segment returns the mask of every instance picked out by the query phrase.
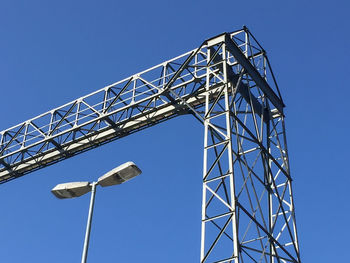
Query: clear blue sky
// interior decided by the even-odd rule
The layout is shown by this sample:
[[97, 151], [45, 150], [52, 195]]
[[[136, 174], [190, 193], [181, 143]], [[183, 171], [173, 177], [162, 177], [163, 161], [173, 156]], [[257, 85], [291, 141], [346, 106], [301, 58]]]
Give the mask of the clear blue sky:
[[[350, 68], [349, 5], [347, 1], [263, 1], [151, 1], [66, 1], [24, 1], [0, 0], [0, 70], [1, 112], [0, 131], [11, 126], [194, 48], [207, 38], [225, 31], [232, 31], [246, 25], [267, 50], [286, 105], [286, 123], [301, 253], [303, 262], [345, 262], [349, 248], [349, 220], [350, 210], [348, 190], [350, 183], [348, 166], [349, 150], [349, 84]], [[132, 160], [143, 170], [142, 176], [122, 186], [98, 189], [88, 262], [199, 262], [203, 128], [189, 116], [184, 116], [114, 142], [0, 186], [1, 211], [0, 216], [0, 262], [9, 263], [36, 262], [80, 262], [89, 200], [89, 195], [73, 200], [56, 200], [49, 190], [59, 182], [93, 180], [120, 163]]]

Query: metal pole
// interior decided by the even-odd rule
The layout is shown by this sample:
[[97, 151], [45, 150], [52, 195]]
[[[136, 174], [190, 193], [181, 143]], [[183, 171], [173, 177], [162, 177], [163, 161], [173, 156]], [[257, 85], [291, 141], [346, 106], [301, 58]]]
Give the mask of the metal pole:
[[92, 185], [91, 196], [89, 211], [88, 219], [87, 224], [85, 238], [83, 251], [81, 263], [86, 263], [88, 251], [89, 242], [91, 226], [92, 217], [93, 213], [94, 203], [96, 188], [97, 183], [95, 182], [94, 182], [90, 185]]

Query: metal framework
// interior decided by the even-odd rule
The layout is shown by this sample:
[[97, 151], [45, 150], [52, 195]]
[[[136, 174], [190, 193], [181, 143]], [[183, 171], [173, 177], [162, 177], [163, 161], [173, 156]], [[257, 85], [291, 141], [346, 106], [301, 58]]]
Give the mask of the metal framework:
[[246, 27], [240, 30], [219, 35], [205, 41], [198, 48], [64, 105], [6, 130], [0, 132], [0, 183], [3, 183], [90, 149], [177, 116], [184, 114], [191, 114], [204, 125], [203, 201], [202, 205], [201, 262], [301, 262], [298, 243], [283, 112], [284, 105], [268, 59], [264, 50]]

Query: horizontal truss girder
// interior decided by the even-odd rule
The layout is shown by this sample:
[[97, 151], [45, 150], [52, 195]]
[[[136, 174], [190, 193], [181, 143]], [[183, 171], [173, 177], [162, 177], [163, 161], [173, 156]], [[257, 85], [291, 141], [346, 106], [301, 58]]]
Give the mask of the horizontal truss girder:
[[[238, 52], [242, 54], [246, 62], [259, 60], [265, 56], [263, 51], [257, 43], [249, 53], [245, 49], [246, 43], [241, 40], [246, 31], [241, 30], [228, 34], [226, 33], [206, 41], [198, 48], [94, 92], [8, 129], [0, 132], [0, 184], [75, 155], [108, 142], [122, 137], [174, 117], [191, 112], [191, 109], [201, 107], [205, 101], [205, 80], [207, 64], [207, 50], [213, 39], [223, 38], [238, 48]], [[219, 65], [213, 71], [214, 76], [211, 84], [212, 96], [223, 82], [218, 76], [220, 69], [221, 62], [216, 59], [210, 63]], [[233, 71], [241, 72], [242, 67], [232, 53], [228, 59], [231, 72], [232, 82], [237, 82], [238, 78]], [[247, 85], [240, 85], [240, 90], [248, 100]], [[267, 85], [267, 81], [261, 80]], [[277, 110], [282, 114], [281, 109]], [[244, 57], [248, 53], [248, 58]]]

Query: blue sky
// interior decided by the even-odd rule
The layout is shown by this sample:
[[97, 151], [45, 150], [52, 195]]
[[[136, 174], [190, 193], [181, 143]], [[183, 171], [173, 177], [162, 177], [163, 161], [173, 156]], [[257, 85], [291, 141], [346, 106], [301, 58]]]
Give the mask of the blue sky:
[[[347, 1], [296, 1], [292, 2], [272, 1], [124, 1], [20, 1], [0, 0], [0, 51], [1, 131], [21, 122], [194, 48], [213, 35], [247, 26], [267, 51], [286, 106], [286, 124], [301, 253], [303, 262], [344, 262], [347, 255], [350, 211], [348, 188], [350, 183], [348, 167], [349, 93], [348, 85], [350, 73], [349, 60], [350, 47], [348, 11], [350, 7]], [[124, 185], [97, 190], [88, 262], [199, 262], [203, 127], [189, 116], [182, 116], [41, 170], [0, 186], [1, 213], [0, 220], [0, 262], [12, 263], [27, 262], [80, 262], [89, 200], [89, 195], [73, 200], [56, 200], [49, 190], [58, 183], [69, 181], [92, 180], [125, 161], [133, 160], [143, 171], [142, 176]]]

